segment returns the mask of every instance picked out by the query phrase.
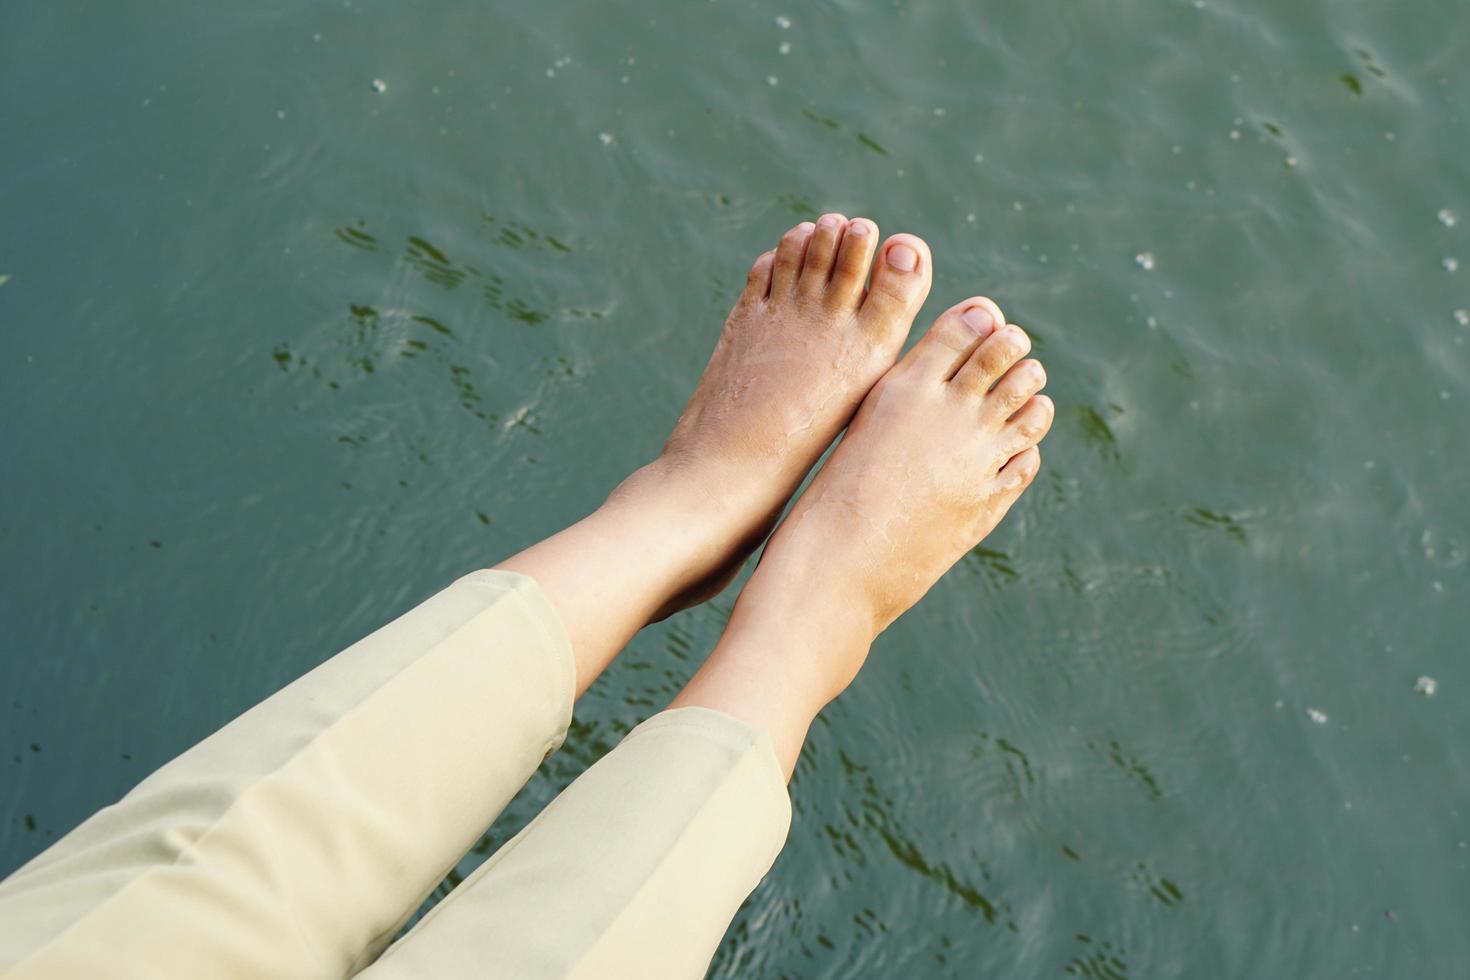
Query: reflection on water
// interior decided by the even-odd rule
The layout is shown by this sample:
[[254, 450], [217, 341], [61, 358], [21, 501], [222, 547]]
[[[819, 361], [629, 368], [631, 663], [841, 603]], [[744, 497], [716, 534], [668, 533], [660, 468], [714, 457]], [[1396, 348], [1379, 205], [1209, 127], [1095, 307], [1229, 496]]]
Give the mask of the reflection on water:
[[[424, 10], [355, 0], [333, 7], [220, 11], [179, 3], [75, 14], [58, 5], [10, 4], [0, 42], [7, 156], [0, 160], [0, 321], [13, 329], [0, 374], [7, 484], [0, 621], [17, 654], [0, 661], [8, 708], [0, 851], [10, 869], [189, 743], [446, 581], [574, 520], [662, 443], [755, 256], [792, 223], [834, 209], [927, 237], [938, 266], [927, 317], [963, 296], [986, 292], [1035, 336], [1059, 410], [1040, 479], [1015, 512], [880, 642], [861, 680], [816, 724], [791, 788], [796, 817], [786, 854], [735, 920], [712, 977], [1455, 976], [1470, 955], [1461, 912], [1470, 899], [1462, 648], [1469, 528], [1461, 402], [1470, 397], [1464, 57], [1470, 7], [1432, 0], [1410, 7], [1216, 0], [1096, 8], [918, 2], [860, 8], [731, 3], [498, 7], [437, 0]], [[441, 897], [564, 785], [679, 689], [728, 620], [733, 593], [645, 631], [581, 705], [568, 742], [430, 900]]]

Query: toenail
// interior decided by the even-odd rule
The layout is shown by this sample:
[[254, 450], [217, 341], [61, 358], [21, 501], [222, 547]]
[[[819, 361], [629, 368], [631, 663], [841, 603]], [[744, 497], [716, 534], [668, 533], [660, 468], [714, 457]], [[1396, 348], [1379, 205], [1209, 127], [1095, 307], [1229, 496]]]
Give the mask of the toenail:
[[899, 271], [908, 272], [914, 271], [917, 267], [919, 258], [918, 253], [911, 247], [901, 243], [890, 248], [887, 254], [887, 260], [888, 264]]
[[863, 236], [867, 235], [869, 231], [869, 227], [865, 220], [858, 219], [850, 223], [846, 233], [853, 236]]
[[831, 215], [827, 215], [820, 218], [817, 224], [819, 228], [829, 229], [835, 227], [840, 223], [838, 217]]
[[990, 333], [993, 327], [993, 319], [989, 313], [982, 308], [972, 308], [963, 313], [960, 319], [968, 327], [979, 337], [985, 337]]

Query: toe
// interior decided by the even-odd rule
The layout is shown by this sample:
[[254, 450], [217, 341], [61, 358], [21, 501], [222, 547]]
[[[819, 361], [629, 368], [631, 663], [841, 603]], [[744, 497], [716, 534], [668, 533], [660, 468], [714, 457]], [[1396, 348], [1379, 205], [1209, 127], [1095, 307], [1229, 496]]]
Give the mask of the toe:
[[872, 273], [872, 280], [861, 310], [862, 318], [880, 330], [895, 322], [911, 320], [927, 296], [931, 281], [932, 263], [928, 247], [922, 240], [913, 235], [901, 234], [891, 237], [880, 251]]
[[1017, 496], [1033, 482], [1039, 470], [1041, 460], [1039, 450], [1034, 445], [1015, 455], [999, 470], [998, 481], [1001, 491]]
[[1043, 439], [1051, 427], [1054, 417], [1054, 406], [1050, 398], [1044, 395], [1037, 395], [1030, 398], [1006, 425], [1004, 439], [1007, 450], [1013, 454], [1018, 454], [1034, 447]]
[[842, 214], [823, 214], [818, 220], [808, 242], [799, 280], [799, 287], [803, 293], [815, 294], [823, 291], [827, 288], [847, 220]]
[[1003, 373], [1030, 351], [1030, 338], [1017, 325], [1011, 324], [998, 329], [979, 345], [956, 374], [951, 384], [964, 394], [975, 396], [983, 396]]
[[952, 307], [940, 316], [903, 360], [904, 370], [917, 370], [939, 381], [948, 381], [957, 372], [977, 346], [993, 333], [996, 326], [1005, 324], [1004, 315], [993, 301], [984, 297], [972, 297]]
[[815, 227], [812, 222], [802, 222], [790, 230], [781, 238], [774, 256], [770, 294], [773, 299], [780, 299], [791, 291], [800, 272], [807, 244]]
[[756, 258], [748, 274], [747, 283], [742, 296], [743, 300], [748, 301], [764, 299], [769, 293], [775, 251], [766, 251]]
[[1046, 373], [1040, 362], [1034, 359], [1028, 358], [1018, 362], [1008, 370], [985, 397], [985, 412], [996, 423], [1002, 423], [1016, 414], [1029, 399], [1043, 388], [1046, 382]]
[[868, 278], [869, 269], [878, 238], [878, 228], [870, 219], [858, 218], [849, 222], [842, 236], [835, 259], [827, 295], [836, 303], [852, 308], [859, 306]]

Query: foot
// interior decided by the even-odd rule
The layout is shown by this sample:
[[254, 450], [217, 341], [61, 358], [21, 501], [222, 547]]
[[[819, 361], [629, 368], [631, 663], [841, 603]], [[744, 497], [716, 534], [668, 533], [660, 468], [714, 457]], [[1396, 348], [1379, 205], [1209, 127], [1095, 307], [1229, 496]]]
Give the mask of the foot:
[[931, 284], [931, 260], [926, 244], [912, 235], [895, 235], [878, 248], [878, 229], [872, 221], [827, 214], [814, 223], [804, 221], [786, 233], [775, 250], [761, 255], [751, 268], [745, 288], [725, 324], [707, 368], [658, 460], [629, 479], [614, 498], [641, 499], [652, 485], [700, 500], [705, 544], [687, 582], [657, 613], [663, 616], [721, 591], [754, 547], [765, 538], [784, 505], [814, 463], [851, 418], [872, 386], [893, 364]]
[[729, 711], [768, 729], [791, 766], [810, 718], [853, 680], [877, 634], [917, 601], [940, 576], [992, 530], [1035, 477], [1041, 464], [1037, 445], [1052, 424], [1053, 404], [1039, 392], [1046, 380], [1041, 363], [1026, 357], [1031, 342], [989, 299], [972, 298], [945, 312], [910, 353], [874, 386], [836, 450], [771, 541], [738, 602], [724, 639], [676, 704], [701, 704]]
[[818, 222], [800, 224], [783, 237], [777, 249], [758, 258], [695, 392], [658, 459], [632, 474], [592, 515], [495, 566], [536, 580], [557, 611], [574, 655], [577, 693], [584, 691], [641, 626], [718, 593], [768, 531], [806, 472], [848, 422], [871, 387], [893, 363], [931, 283], [931, 262], [927, 246], [914, 236], [897, 235], [878, 247], [876, 224], [825, 214]]

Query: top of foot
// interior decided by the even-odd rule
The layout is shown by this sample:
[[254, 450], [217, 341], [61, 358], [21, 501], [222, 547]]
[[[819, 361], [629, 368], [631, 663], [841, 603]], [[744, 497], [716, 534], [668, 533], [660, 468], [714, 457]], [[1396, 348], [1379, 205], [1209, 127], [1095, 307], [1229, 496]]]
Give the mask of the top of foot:
[[912, 235], [896, 234], [880, 245], [878, 227], [869, 219], [827, 214], [789, 229], [775, 249], [758, 256], [697, 387], [655, 466], [661, 479], [686, 483], [714, 504], [706, 528], [723, 553], [718, 564], [696, 587], [697, 599], [718, 590], [770, 528], [785, 503], [815, 461], [849, 421], [874, 383], [892, 366], [932, 282], [932, 261], [926, 243]]
[[[812, 623], [827, 642], [807, 645], [855, 652], [856, 661], [822, 665], [818, 684], [830, 699], [852, 679], [873, 637], [915, 603], [950, 566], [985, 538], [1034, 479], [1041, 463], [1037, 446], [1053, 422], [1054, 406], [1040, 391], [1047, 377], [1040, 363], [1028, 357], [1030, 339], [988, 299], [977, 296], [948, 309], [905, 357], [871, 390], [843, 440], [768, 545], [760, 567], [742, 594], [736, 615], [770, 617], [773, 627], [790, 631], [792, 622]], [[836, 642], [844, 631], [853, 633], [851, 644]]]

